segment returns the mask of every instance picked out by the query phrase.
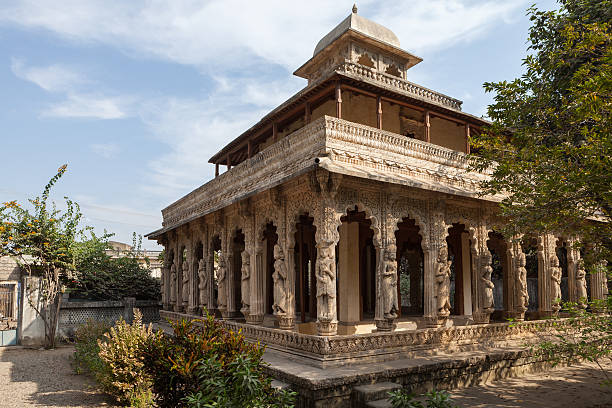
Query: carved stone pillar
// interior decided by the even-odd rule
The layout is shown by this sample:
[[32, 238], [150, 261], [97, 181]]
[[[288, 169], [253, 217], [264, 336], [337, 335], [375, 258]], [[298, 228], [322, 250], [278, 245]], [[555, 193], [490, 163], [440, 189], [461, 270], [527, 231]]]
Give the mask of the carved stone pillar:
[[164, 247], [164, 258], [162, 267], [161, 272], [161, 286], [162, 304], [163, 310], [170, 310], [170, 270], [171, 264], [170, 260], [171, 252], [167, 239], [165, 239], [161, 242]]
[[250, 259], [251, 257], [248, 251], [245, 249], [241, 254], [241, 308], [240, 312], [241, 312], [247, 321], [249, 321], [250, 309], [250, 295], [251, 297], [250, 288], [251, 272]]
[[319, 214], [317, 229], [315, 236], [317, 249], [317, 258], [315, 268], [316, 281], [317, 311], [317, 326], [319, 335], [330, 336], [337, 334], [336, 280], [336, 266], [335, 247], [339, 240], [339, 235], [337, 229], [340, 224], [340, 218], [335, 209], [329, 201], [322, 204]]
[[514, 299], [514, 309], [508, 312], [508, 316], [518, 321], [523, 321], [529, 304], [529, 298], [527, 282], [526, 257], [521, 247], [520, 236], [516, 236], [511, 240], [507, 241], [509, 264], [509, 269], [508, 273], [511, 275], [508, 279], [514, 281], [513, 290], [510, 294]]
[[422, 243], [424, 255], [424, 320], [427, 326], [432, 327], [437, 327], [445, 324], [449, 314], [450, 307], [448, 290], [443, 285], [449, 284], [445, 275], [450, 272], [450, 264], [448, 260], [448, 251], [446, 239], [448, 232], [448, 226], [445, 222], [443, 204], [438, 202], [436, 206], [430, 206], [429, 211], [429, 240], [428, 244]]
[[398, 274], [397, 257], [397, 252], [395, 236], [387, 236], [385, 247], [376, 245], [378, 285], [380, 289], [376, 304], [377, 306], [376, 326], [378, 331], [391, 331], [394, 327], [394, 321], [397, 317], [399, 308], [397, 294]]
[[338, 228], [341, 224], [340, 220], [341, 214], [336, 208], [335, 196], [341, 181], [341, 174], [330, 174], [327, 170], [317, 169], [312, 175], [311, 181], [316, 192], [320, 193], [315, 199], [317, 207], [315, 211], [315, 223], [316, 229], [315, 238], [317, 250], [317, 257], [315, 265], [317, 310], [317, 327], [319, 335], [328, 336], [336, 335], [338, 326], [336, 297], [337, 293], [336, 276], [337, 278], [335, 248], [339, 241]]
[[225, 319], [230, 318], [229, 303], [233, 299], [233, 295], [230, 299], [231, 286], [232, 282], [231, 275], [231, 269], [228, 264], [229, 258], [229, 243], [228, 245], [229, 234], [226, 230], [224, 222], [221, 226], [221, 250], [218, 259], [218, 301], [217, 306], [221, 315]]
[[[286, 330], [292, 330], [295, 326], [295, 287], [296, 283], [295, 256], [295, 243], [293, 239], [286, 239], [287, 244], [285, 254], [285, 260], [287, 271], [286, 293], [287, 295], [286, 303], [287, 311], [285, 316], [279, 318], [279, 328]], [[290, 228], [286, 228], [287, 233], [290, 233]]]
[[553, 279], [553, 275], [558, 272], [554, 269], [558, 267], [558, 259], [556, 253], [556, 238], [550, 234], [545, 234], [538, 237], [538, 272], [539, 314], [540, 317], [549, 317], [554, 315], [558, 310], [554, 305], [555, 295], [560, 292], [560, 286], [558, 289], [556, 279]]
[[477, 283], [479, 291], [479, 308], [473, 314], [473, 316], [475, 323], [484, 324], [489, 323], [490, 317], [494, 310], [493, 290], [494, 286], [491, 277], [493, 270], [492, 265], [492, 256], [489, 250], [485, 248], [480, 256], [480, 267], [478, 281]]
[[607, 280], [606, 271], [606, 267], [604, 263], [598, 265], [596, 271], [591, 274], [591, 296], [592, 300], [602, 300], [606, 298], [608, 294]]

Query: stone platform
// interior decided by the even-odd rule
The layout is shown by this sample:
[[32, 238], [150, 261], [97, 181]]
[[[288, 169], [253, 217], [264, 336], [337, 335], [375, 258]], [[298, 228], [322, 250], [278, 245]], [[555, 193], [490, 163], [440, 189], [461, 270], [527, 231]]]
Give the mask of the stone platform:
[[[537, 339], [542, 331], [552, 329], [552, 322], [547, 320], [513, 323], [501, 323], [416, 330], [328, 337], [303, 334], [271, 328], [250, 325], [228, 320], [221, 322], [229, 329], [242, 332], [248, 340], [261, 342], [266, 345], [264, 360], [269, 364], [266, 368], [267, 373], [275, 378], [278, 386], [286, 386], [300, 393], [298, 407], [308, 408], [329, 407], [387, 407], [386, 392], [405, 386], [415, 393], [422, 393], [436, 388], [449, 390], [550, 368], [550, 364], [534, 356], [529, 350], [528, 343]], [[195, 319], [199, 316], [162, 311], [160, 316], [169, 320]]]
[[418, 394], [434, 389], [444, 389], [449, 390], [471, 386], [491, 381], [550, 369], [551, 364], [535, 357], [526, 349], [519, 347], [506, 347], [504, 348], [482, 348], [478, 350], [448, 352], [431, 355], [423, 355], [372, 364], [366, 363], [354, 364], [331, 368], [314, 367], [279, 354], [272, 350], [267, 350], [263, 358], [269, 365], [266, 369], [269, 375], [286, 384], [300, 395], [297, 407], [308, 408], [338, 407], [347, 408], [378, 407], [390, 407], [387, 400], [387, 392], [404, 387]]

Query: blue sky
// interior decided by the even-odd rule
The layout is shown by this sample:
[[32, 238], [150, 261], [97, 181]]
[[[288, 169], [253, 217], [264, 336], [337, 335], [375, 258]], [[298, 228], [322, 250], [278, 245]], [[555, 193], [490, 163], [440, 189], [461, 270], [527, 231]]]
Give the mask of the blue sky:
[[[305, 80], [292, 76], [292, 72], [311, 56], [317, 41], [349, 14], [353, 2], [329, 1], [165, 1], [57, 0], [21, 1], [3, 0], [0, 4], [0, 136], [2, 151], [2, 176], [0, 186], [0, 201], [22, 200], [38, 194], [60, 165], [68, 162], [68, 171], [55, 190], [54, 198], [60, 202], [65, 194], [80, 204], [87, 224], [116, 233], [115, 239], [130, 243], [133, 230], [141, 235], [161, 227], [161, 209], [213, 177], [214, 166], [206, 162], [220, 148], [305, 85]], [[358, 1], [359, 14], [384, 25], [396, 33], [403, 48], [425, 59], [422, 63], [408, 71], [408, 80], [463, 100], [463, 111], [478, 115], [484, 115], [492, 97], [483, 93], [482, 82], [514, 79], [522, 73], [521, 60], [525, 55], [529, 23], [525, 9], [535, 1], [422, 0], [382, 1]], [[539, 8], [550, 9], [556, 7], [554, 0], [536, 1]], [[156, 248], [156, 244], [148, 241], [146, 248]]]

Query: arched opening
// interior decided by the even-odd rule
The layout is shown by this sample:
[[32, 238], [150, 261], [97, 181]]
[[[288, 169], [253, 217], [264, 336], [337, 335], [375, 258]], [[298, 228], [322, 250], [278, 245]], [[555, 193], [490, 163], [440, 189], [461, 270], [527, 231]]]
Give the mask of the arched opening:
[[493, 291], [493, 305], [494, 311], [489, 320], [505, 321], [508, 316], [507, 312], [512, 309], [512, 300], [509, 291], [510, 285], [509, 278], [510, 262], [508, 254], [508, 248], [507, 243], [501, 234], [492, 231], [488, 233], [487, 247], [491, 254], [492, 259], [491, 266], [493, 270], [491, 276], [491, 280], [494, 286]]
[[241, 287], [242, 263], [242, 253], [245, 248], [245, 236], [240, 228], [234, 234], [232, 240], [231, 263], [231, 271], [233, 280], [231, 289], [233, 294], [233, 308], [231, 311], [236, 317], [240, 312], [242, 305]]
[[210, 300], [210, 307], [216, 309], [218, 308], [218, 280], [219, 260], [221, 256], [221, 241], [218, 235], [216, 235], [212, 238], [211, 243], [212, 265], [211, 265], [213, 273], [213, 299]]
[[[347, 326], [356, 324], [360, 321], [366, 319], [370, 320], [374, 319], [376, 303], [376, 251], [373, 241], [374, 233], [371, 227], [371, 220], [367, 218], [365, 212], [359, 211], [355, 208], [347, 211], [346, 215], [342, 216], [339, 228], [340, 241], [338, 245], [337, 294], [338, 320]], [[346, 334], [351, 334], [350, 328]]]
[[267, 223], [264, 229], [262, 238], [265, 270], [265, 291], [264, 295], [265, 303], [265, 314], [273, 314], [274, 294], [274, 284], [273, 280], [274, 266], [274, 247], [278, 241], [278, 236], [276, 232], [277, 228], [271, 223]]
[[296, 302], [295, 309], [301, 322], [304, 323], [310, 320], [316, 320], [317, 314], [315, 265], [317, 254], [315, 236], [316, 228], [314, 225], [314, 218], [306, 214], [300, 216], [296, 225], [294, 255], [295, 269], [296, 273], [295, 286], [295, 298]]
[[530, 237], [525, 237], [522, 241], [521, 245], [526, 258], [527, 282], [527, 289], [529, 297], [528, 308], [526, 314], [526, 318], [533, 319], [538, 317], [537, 315], [539, 307], [539, 268], [537, 239]]
[[422, 238], [419, 232], [420, 228], [416, 225], [415, 220], [408, 218], [404, 218], [398, 224], [398, 228], [395, 233], [397, 249], [398, 275], [398, 292], [399, 316], [422, 316], [424, 311], [424, 256], [421, 244]]
[[562, 274], [561, 275], [561, 300], [565, 302], [569, 301], [570, 297], [569, 292], [569, 280], [568, 257], [568, 244], [566, 240], [562, 238], [559, 238], [556, 243], [555, 253], [558, 259]]
[[472, 263], [471, 242], [470, 235], [464, 224], [455, 223], [449, 228], [446, 240], [449, 249], [448, 255], [451, 262], [450, 293], [451, 315], [472, 315]]
[[375, 67], [375, 64], [373, 60], [365, 53], [361, 55], [358, 60], [357, 63], [368, 67], [373, 68]]

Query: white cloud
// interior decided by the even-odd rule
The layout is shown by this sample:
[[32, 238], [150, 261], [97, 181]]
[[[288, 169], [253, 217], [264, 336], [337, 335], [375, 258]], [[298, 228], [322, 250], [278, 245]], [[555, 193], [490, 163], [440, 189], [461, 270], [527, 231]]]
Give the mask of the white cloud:
[[54, 104], [42, 112], [42, 116], [65, 118], [83, 118], [106, 119], [119, 119], [127, 116], [122, 105], [129, 105], [129, 102], [119, 97], [107, 97], [95, 95], [85, 95], [69, 94], [64, 101]]
[[[183, 64], [192, 65], [211, 72], [221, 67], [245, 68], [263, 60], [293, 70], [310, 57], [316, 42], [351, 12], [349, 3], [312, 0], [307, 4], [283, 0], [256, 1], [222, 0], [204, 2], [189, 0], [168, 2], [160, 0], [136, 1], [83, 0], [47, 1], [24, 0], [12, 5], [0, 6], [0, 21], [30, 28], [41, 28], [73, 41], [83, 43], [101, 43], [121, 49], [128, 53], [137, 53]], [[380, 2], [374, 0], [360, 1], [360, 13], [393, 29], [406, 49], [423, 53], [433, 48], [450, 47], [458, 41], [469, 40], [500, 23], [508, 20], [511, 12], [526, 5], [525, 0], [511, 2], [458, 0], [415, 0], [408, 3], [400, 0]]]
[[106, 144], [94, 144], [90, 145], [91, 150], [95, 153], [103, 157], [103, 158], [110, 159], [114, 157], [118, 154], [120, 150], [119, 146], [113, 143], [108, 143]]
[[217, 77], [218, 87], [204, 100], [174, 98], [152, 101], [143, 105], [140, 114], [143, 121], [154, 135], [168, 147], [168, 153], [149, 162], [152, 182], [143, 188], [147, 191], [170, 201], [202, 184], [212, 176], [214, 169], [213, 165], [208, 163], [208, 159], [228, 142], [249, 128], [271, 109], [282, 102], [297, 90], [296, 83], [284, 80], [257, 82], [252, 78], [232, 79]]
[[[48, 92], [62, 94], [66, 96], [64, 100], [52, 104], [41, 112], [42, 116], [68, 118], [121, 119], [127, 116], [126, 110], [133, 104], [134, 98], [123, 96], [108, 96], [94, 89], [99, 86], [95, 81], [91, 81], [78, 71], [59, 64], [55, 64], [47, 66], [27, 66], [22, 59], [12, 58], [11, 63], [11, 69], [17, 77], [33, 83]], [[88, 92], [91, 88], [95, 91]]]
[[16, 58], [11, 58], [11, 68], [14, 74], [20, 78], [31, 82], [37, 85], [43, 89], [51, 92], [64, 91], [73, 89], [77, 86], [88, 82], [82, 75], [74, 70], [62, 65], [56, 64], [44, 67], [30, 67], [26, 66], [23, 60]]

